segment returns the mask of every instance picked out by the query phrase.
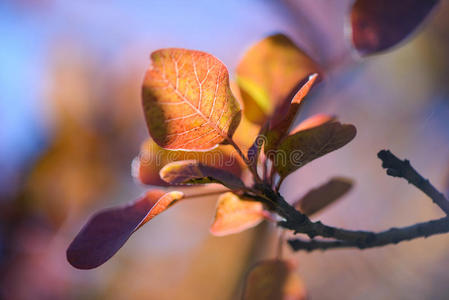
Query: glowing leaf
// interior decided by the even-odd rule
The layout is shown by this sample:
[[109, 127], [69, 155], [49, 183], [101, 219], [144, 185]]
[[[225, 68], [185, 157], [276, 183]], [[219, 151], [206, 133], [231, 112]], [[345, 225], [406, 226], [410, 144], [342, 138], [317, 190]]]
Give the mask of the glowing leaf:
[[317, 158], [340, 148], [352, 140], [356, 134], [356, 130], [355, 126], [348, 124], [344, 124], [335, 121], [329, 122], [307, 129], [298, 131], [288, 136], [280, 143], [273, 159], [275, 166], [281, 177], [285, 177], [294, 171]]
[[272, 121], [275, 125], [268, 131], [267, 139], [267, 143], [265, 147], [265, 152], [275, 149], [278, 144], [283, 137], [288, 134], [288, 132], [295, 119], [296, 116], [299, 110], [302, 105], [304, 99], [307, 95], [318, 77], [318, 74], [314, 73], [316, 74], [311, 75], [302, 87], [298, 91], [295, 95], [292, 100], [288, 111], [286, 117], [282, 119], [276, 123], [276, 119]]
[[87, 223], [74, 239], [67, 250], [67, 259], [73, 266], [79, 269], [91, 269], [99, 266], [108, 260], [118, 251], [134, 232], [154, 217], [182, 198], [184, 193], [178, 192], [170, 192], [166, 193], [160, 190], [152, 190], [135, 202], [125, 206], [106, 209], [94, 215]]
[[244, 185], [240, 178], [224, 170], [208, 166], [194, 160], [187, 160], [183, 161], [178, 161], [170, 163], [163, 167], [160, 171], [160, 177], [169, 184], [178, 185], [204, 184], [207, 183], [219, 183], [233, 190], [243, 189]]
[[210, 231], [213, 235], [220, 236], [237, 233], [256, 226], [263, 220], [267, 213], [264, 211], [262, 203], [254, 201], [249, 201], [241, 200], [235, 193], [227, 192], [229, 193], [222, 194], [218, 201], [214, 221], [210, 229]]
[[243, 300], [306, 300], [306, 292], [304, 284], [297, 274], [294, 271], [294, 265], [290, 262], [282, 260], [267, 260], [259, 263], [252, 268], [247, 276], [244, 291]]
[[316, 188], [311, 190], [299, 200], [294, 205], [298, 210], [307, 215], [311, 215], [316, 213], [334, 202], [339, 199], [348, 192], [352, 188], [353, 184], [352, 180], [345, 178], [338, 178], [333, 178], [326, 183]]
[[160, 169], [167, 164], [174, 161], [187, 160], [196, 160], [204, 164], [226, 170], [240, 177], [243, 164], [240, 158], [231, 147], [222, 145], [210, 151], [205, 152], [185, 151], [172, 151], [161, 148], [150, 138], [142, 144], [139, 156], [134, 159], [132, 166], [132, 172], [134, 177], [144, 184], [166, 186], [169, 184], [162, 180], [159, 175]]
[[147, 72], [144, 80], [142, 93], [145, 116], [150, 133], [155, 142], [163, 148], [175, 150], [208, 150], [213, 148], [218, 144], [229, 139], [233, 134], [239, 123], [241, 115], [239, 103], [234, 99], [229, 86], [229, 77], [227, 69], [217, 58], [204, 52], [182, 49], [171, 48], [156, 51], [151, 54], [152, 65]]
[[387, 49], [396, 45], [412, 33], [418, 27], [439, 1], [435, 0], [397, 0], [393, 1], [389, 0], [356, 0], [351, 11], [352, 41], [355, 47], [361, 55], [366, 55], [373, 54]]
[[309, 75], [315, 73], [319, 73], [319, 68], [315, 62], [305, 53], [300, 49], [287, 37], [281, 34], [277, 34], [268, 37], [251, 47], [244, 56], [237, 68], [237, 82], [240, 88], [243, 102], [245, 107], [244, 112], [247, 118], [251, 121], [260, 124], [264, 124], [265, 120], [280, 110], [285, 109], [285, 105], [289, 103], [289, 97], [298, 84]]
[[335, 116], [331, 116], [323, 114], [318, 114], [313, 116], [306, 119], [299, 124], [292, 130], [291, 134], [293, 134], [300, 131], [305, 130], [322, 125], [323, 124], [328, 123], [336, 120]]

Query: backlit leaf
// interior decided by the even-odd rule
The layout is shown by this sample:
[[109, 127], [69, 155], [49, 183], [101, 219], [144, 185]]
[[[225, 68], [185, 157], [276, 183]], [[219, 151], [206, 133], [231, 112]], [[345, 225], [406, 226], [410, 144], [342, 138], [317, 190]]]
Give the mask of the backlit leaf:
[[298, 131], [288, 136], [280, 143], [273, 159], [275, 166], [281, 177], [285, 177], [294, 171], [317, 158], [340, 148], [352, 140], [356, 134], [356, 130], [355, 126], [348, 124], [342, 124], [336, 121], [332, 121], [307, 129]]
[[237, 233], [256, 226], [263, 220], [267, 213], [264, 211], [262, 203], [254, 201], [249, 201], [241, 200], [238, 195], [228, 192], [220, 196], [217, 205], [214, 221], [210, 229], [210, 231], [213, 235], [220, 236]]
[[322, 125], [323, 124], [328, 123], [336, 120], [337, 119], [333, 116], [322, 114], [317, 114], [306, 119], [296, 126], [291, 132], [291, 134], [293, 134], [300, 131], [305, 130]]
[[146, 193], [143, 197], [132, 203], [125, 206], [106, 209], [94, 215], [81, 230], [72, 242], [67, 250], [67, 258], [71, 265], [79, 269], [91, 269], [99, 266], [108, 260], [118, 251], [134, 232], [154, 217], [182, 198], [184, 193], [178, 192], [166, 192], [159, 190], [153, 190]]
[[239, 156], [235, 153], [234, 149], [230, 146], [221, 145], [214, 149], [206, 152], [202, 151], [173, 151], [164, 149], [160, 147], [150, 138], [142, 144], [139, 156], [133, 161], [132, 170], [133, 176], [144, 184], [166, 186], [169, 184], [162, 180], [159, 175], [160, 169], [167, 164], [174, 161], [187, 160], [196, 160], [204, 164], [229, 171], [239, 177], [241, 176], [243, 164]]
[[209, 183], [219, 183], [231, 189], [236, 190], [243, 189], [244, 187], [242, 180], [231, 173], [224, 170], [205, 165], [195, 160], [187, 160], [183, 161], [178, 161], [170, 163], [163, 167], [160, 171], [160, 177], [169, 184], [178, 185], [204, 184]]
[[247, 276], [244, 291], [243, 300], [302, 300], [306, 299], [306, 292], [304, 284], [295, 271], [294, 265], [291, 262], [282, 260], [267, 260], [259, 263], [252, 268]]
[[361, 55], [366, 55], [373, 54], [387, 49], [396, 45], [412, 33], [421, 23], [439, 1], [435, 0], [397, 0], [393, 1], [389, 0], [356, 0], [351, 11], [352, 41], [355, 47]]
[[288, 134], [290, 128], [294, 121], [299, 110], [302, 105], [304, 99], [307, 95], [314, 84], [318, 77], [318, 74], [314, 73], [316, 74], [311, 75], [301, 88], [300, 88], [291, 101], [286, 117], [276, 122], [276, 120], [272, 120], [273, 126], [268, 132], [267, 139], [267, 143], [265, 147], [266, 152], [271, 150], [275, 148], [283, 137]]
[[293, 205], [303, 213], [309, 216], [316, 213], [334, 202], [339, 199], [348, 192], [349, 192], [353, 185], [352, 180], [345, 178], [335, 177], [337, 178], [333, 178], [326, 183], [316, 188], [311, 190]]
[[240, 106], [233, 96], [229, 86], [229, 77], [227, 69], [218, 59], [211, 55], [203, 52], [191, 50], [170, 48], [156, 51], [151, 54], [152, 65], [147, 72], [144, 80], [142, 94], [145, 115], [150, 134], [157, 144], [163, 148], [175, 150], [208, 150], [231, 137], [238, 125], [241, 117]]
[[315, 62], [304, 52], [300, 49], [287, 37], [281, 34], [277, 34], [268, 37], [257, 43], [248, 50], [240, 62], [237, 68], [237, 82], [240, 88], [246, 117], [251, 121], [261, 125], [276, 112], [289, 107], [288, 106], [291, 94], [300, 82], [309, 75], [315, 73], [319, 73], [319, 68]]

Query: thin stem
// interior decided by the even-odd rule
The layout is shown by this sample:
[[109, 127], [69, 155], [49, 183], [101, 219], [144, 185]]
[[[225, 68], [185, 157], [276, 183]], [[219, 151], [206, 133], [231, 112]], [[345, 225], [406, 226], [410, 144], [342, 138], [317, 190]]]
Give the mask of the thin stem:
[[258, 183], [262, 183], [262, 181], [257, 172], [257, 168], [254, 167], [246, 156], [245, 156], [240, 148], [231, 137], [226, 141], [228, 141], [230, 145], [232, 145], [239, 155], [244, 161], [253, 175], [254, 176], [254, 180]]
[[263, 178], [264, 182], [268, 182], [268, 170], [267, 159], [265, 155], [263, 153], [262, 156], [263, 154], [261, 161], [262, 166]]
[[449, 203], [448, 199], [433, 186], [428, 179], [426, 179], [422, 176], [413, 168], [408, 160], [401, 160], [389, 151], [387, 150], [383, 150], [378, 153], [378, 157], [382, 160], [382, 167], [387, 169], [387, 174], [394, 177], [398, 177], [406, 179], [408, 183], [412, 184], [424, 193], [448, 215], [449, 215]]
[[279, 192], [281, 186], [285, 178], [286, 177], [280, 177], [275, 187], [275, 191], [278, 192]]

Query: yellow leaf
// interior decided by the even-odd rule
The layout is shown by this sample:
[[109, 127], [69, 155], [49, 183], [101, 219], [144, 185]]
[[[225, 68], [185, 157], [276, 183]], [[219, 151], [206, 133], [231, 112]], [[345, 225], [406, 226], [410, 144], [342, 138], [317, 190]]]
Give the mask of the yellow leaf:
[[315, 73], [319, 73], [320, 69], [316, 63], [303, 51], [299, 48], [287, 37], [281, 34], [276, 34], [263, 39], [248, 50], [240, 62], [237, 68], [237, 77], [238, 83], [242, 92], [242, 98], [244, 105], [244, 113], [249, 120], [261, 125], [275, 113], [279, 109], [289, 102], [289, 97], [298, 84], [309, 75]]

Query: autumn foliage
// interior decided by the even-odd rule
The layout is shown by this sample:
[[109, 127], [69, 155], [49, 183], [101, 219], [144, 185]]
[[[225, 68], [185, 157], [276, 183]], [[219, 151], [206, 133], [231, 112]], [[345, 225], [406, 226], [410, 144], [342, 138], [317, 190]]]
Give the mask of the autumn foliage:
[[[195, 186], [195, 192], [201, 193], [202, 185], [213, 184], [217, 191], [217, 205], [210, 232], [218, 236], [237, 233], [257, 225], [264, 220], [275, 223], [278, 212], [269, 195], [278, 193], [284, 179], [305, 165], [346, 145], [356, 137], [355, 125], [342, 123], [334, 116], [320, 114], [312, 116], [295, 126], [295, 120], [310, 92], [326, 78], [323, 69], [286, 35], [275, 34], [253, 45], [243, 57], [236, 70], [235, 81], [231, 81], [227, 68], [219, 59], [205, 52], [176, 48], [161, 49], [151, 53], [151, 64], [145, 75], [142, 87], [142, 106], [151, 138], [143, 143], [140, 155], [133, 161], [133, 174], [141, 183], [164, 188], [149, 191], [136, 201], [127, 205], [103, 210], [92, 217], [75, 238], [67, 250], [68, 261], [76, 268], [87, 269], [98, 267], [112, 257], [136, 231], [160, 213], [186, 198], [195, 198], [195, 194], [186, 195], [175, 188]], [[354, 48], [363, 54], [370, 54], [391, 47], [411, 32], [431, 9], [436, 1], [429, 1], [421, 15], [415, 15], [403, 26], [385, 29], [399, 8], [393, 5], [385, 18], [379, 4], [367, 1], [356, 1], [351, 16]], [[305, 299], [305, 288], [294, 272], [294, 264], [284, 260], [264, 261], [252, 269], [247, 278], [244, 299]], [[335, 177], [313, 189], [294, 202], [294, 207], [305, 215], [312, 215], [344, 196], [354, 185], [349, 178]], [[417, 1], [407, 1], [417, 5]]]

